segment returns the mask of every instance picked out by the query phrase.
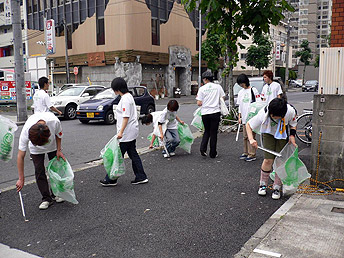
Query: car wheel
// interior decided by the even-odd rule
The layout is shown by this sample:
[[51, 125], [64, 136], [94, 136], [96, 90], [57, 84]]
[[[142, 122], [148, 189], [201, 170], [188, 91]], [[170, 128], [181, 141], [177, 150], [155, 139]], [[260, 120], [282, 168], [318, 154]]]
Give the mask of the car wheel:
[[147, 114], [149, 114], [153, 112], [155, 112], [155, 107], [153, 105], [149, 105], [147, 108]]
[[90, 120], [84, 119], [79, 119], [80, 122], [84, 124], [88, 124]]
[[66, 106], [64, 117], [67, 119], [75, 119], [76, 117], [76, 106], [72, 104], [70, 104]]
[[108, 111], [105, 116], [105, 122], [106, 124], [111, 125], [115, 123], [116, 121], [114, 115], [115, 114], [111, 111]]

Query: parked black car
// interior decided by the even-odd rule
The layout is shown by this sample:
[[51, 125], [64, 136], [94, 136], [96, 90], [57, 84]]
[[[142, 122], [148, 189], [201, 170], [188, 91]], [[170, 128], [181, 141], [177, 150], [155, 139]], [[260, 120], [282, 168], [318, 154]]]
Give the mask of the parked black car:
[[[81, 123], [87, 123], [90, 121], [103, 120], [107, 124], [113, 124], [116, 122], [115, 117], [113, 111], [113, 105], [117, 105], [120, 100], [120, 96], [115, 94], [111, 88], [109, 88], [99, 93], [91, 99], [85, 102], [80, 105], [77, 111], [77, 117]], [[137, 86], [133, 87], [129, 87], [129, 92], [133, 95], [136, 105], [141, 107], [141, 114], [147, 114], [155, 111], [155, 101], [153, 97], [147, 91], [146, 87], [142, 86]]]
[[314, 92], [318, 91], [318, 81], [316, 80], [308, 80], [310, 81], [306, 81], [306, 83], [302, 86], [302, 90], [303, 92], [306, 91], [314, 91]]

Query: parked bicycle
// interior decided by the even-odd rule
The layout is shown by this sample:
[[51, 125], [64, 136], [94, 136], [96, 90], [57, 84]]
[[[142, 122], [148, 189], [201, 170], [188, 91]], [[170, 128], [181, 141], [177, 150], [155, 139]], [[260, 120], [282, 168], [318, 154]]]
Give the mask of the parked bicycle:
[[306, 144], [311, 144], [312, 140], [312, 120], [313, 110], [305, 109], [303, 114], [298, 117], [297, 120], [296, 135], [298, 139], [302, 142]]
[[224, 117], [222, 115], [221, 118], [219, 126], [219, 132], [229, 132], [236, 131], [238, 128], [238, 109], [236, 108], [230, 108], [229, 113], [230, 114]]

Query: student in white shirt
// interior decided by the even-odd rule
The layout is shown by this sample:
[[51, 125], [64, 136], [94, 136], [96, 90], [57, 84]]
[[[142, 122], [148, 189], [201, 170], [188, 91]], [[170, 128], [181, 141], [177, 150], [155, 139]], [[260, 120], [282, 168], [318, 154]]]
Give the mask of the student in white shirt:
[[52, 111], [57, 113], [62, 116], [62, 112], [53, 106], [50, 100], [50, 98], [48, 94], [47, 95], [47, 91], [49, 88], [49, 82], [48, 78], [44, 77], [40, 77], [42, 78], [39, 78], [38, 82], [40, 89], [41, 90], [36, 91], [33, 97], [33, 99], [34, 113], [45, 112], [47, 112]]
[[52, 112], [45, 112], [43, 113], [36, 113], [28, 118], [28, 119], [24, 125], [19, 140], [19, 149], [17, 159], [17, 163], [19, 179], [16, 184], [17, 190], [18, 192], [23, 188], [25, 179], [24, 176], [24, 159], [28, 146], [31, 155], [35, 170], [35, 174], [37, 185], [42, 195], [42, 202], [39, 206], [39, 209], [47, 209], [53, 202], [53, 198], [57, 202], [62, 202], [63, 199], [54, 196], [50, 191], [49, 185], [47, 180], [44, 162], [46, 153], [51, 161], [56, 155], [57, 159], [61, 158], [65, 159], [62, 152], [61, 141], [63, 135], [60, 121]]
[[[139, 134], [139, 128], [137, 111], [133, 96], [129, 92], [127, 84], [123, 78], [117, 77], [112, 81], [111, 86], [116, 95], [120, 95], [121, 98], [116, 109], [117, 124], [117, 137], [119, 141], [120, 148], [123, 156], [127, 153], [129, 157], [132, 161], [132, 167], [135, 175], [135, 179], [130, 183], [135, 185], [140, 184], [148, 183], [148, 179], [144, 171], [143, 167], [142, 162], [137, 152], [136, 147], [136, 139]], [[100, 180], [101, 186], [113, 186], [117, 185], [117, 179], [112, 180], [106, 175], [104, 179]]]
[[[275, 98], [270, 102], [269, 106], [260, 110], [257, 115], [247, 122], [246, 127], [247, 132], [250, 143], [255, 149], [259, 146], [253, 136], [253, 130], [258, 130], [260, 127], [260, 131], [262, 134], [264, 148], [277, 152], [280, 152], [287, 143], [288, 135], [287, 128], [288, 124], [290, 128], [289, 137], [289, 143], [296, 146], [295, 138], [297, 121], [296, 120], [296, 110], [283, 99], [279, 98]], [[272, 167], [275, 157], [274, 155], [266, 152], [264, 154], [264, 159], [261, 167], [260, 184], [258, 192], [259, 195], [265, 196], [268, 184], [269, 176], [272, 171]], [[282, 183], [280, 179], [276, 173], [273, 188], [272, 199], [280, 199], [280, 191]]]
[[[237, 82], [243, 89], [240, 90], [238, 94], [237, 103], [239, 106], [239, 124], [243, 124], [243, 141], [244, 151], [240, 158], [246, 161], [252, 161], [256, 160], [256, 150], [249, 142], [247, 133], [245, 125], [249, 110], [250, 105], [252, 102], [256, 102], [256, 99], [259, 98], [259, 93], [257, 89], [251, 86], [248, 77], [244, 74], [240, 74], [237, 79]], [[253, 131], [253, 138], [255, 139], [256, 134]]]
[[[142, 117], [141, 120], [142, 125], [147, 125], [153, 124], [153, 130], [151, 143], [149, 147], [151, 150], [154, 146], [154, 142], [157, 136], [158, 138], [160, 134], [160, 131], [158, 123], [158, 122], [162, 113], [162, 111], [155, 111], [157, 112], [153, 112]], [[166, 126], [163, 126], [163, 132], [167, 131], [166, 130]]]
[[262, 99], [267, 102], [267, 106], [271, 101], [272, 99], [277, 98], [275, 97], [281, 98], [283, 92], [279, 83], [273, 81], [273, 72], [269, 70], [265, 70], [267, 71], [264, 71], [263, 76], [264, 82], [266, 83], [263, 87], [261, 94]]
[[225, 94], [221, 86], [212, 82], [214, 77], [210, 71], [207, 71], [202, 74], [202, 77], [204, 84], [198, 91], [196, 98], [198, 106], [201, 106], [202, 121], [204, 125], [204, 132], [202, 140], [200, 147], [200, 152], [202, 156], [207, 156], [207, 145], [210, 138], [210, 150], [209, 154], [210, 158], [216, 158], [217, 154], [216, 145], [217, 147], [217, 136], [220, 119], [221, 115], [220, 108], [220, 98], [224, 98]]

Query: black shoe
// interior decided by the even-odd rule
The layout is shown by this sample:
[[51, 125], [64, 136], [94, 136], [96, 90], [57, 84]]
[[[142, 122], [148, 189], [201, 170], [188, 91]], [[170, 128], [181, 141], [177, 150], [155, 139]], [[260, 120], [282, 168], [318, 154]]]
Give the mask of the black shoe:
[[102, 180], [100, 180], [101, 185], [106, 187], [109, 186], [116, 186], [117, 184], [117, 180], [112, 180], [108, 181], [104, 179]]
[[148, 179], [146, 178], [147, 179], [136, 180], [136, 179], [133, 181], [131, 181], [131, 184], [135, 185], [139, 184], [143, 184], [148, 183]]
[[200, 151], [201, 155], [205, 157], [207, 156], [207, 153], [203, 151]]

